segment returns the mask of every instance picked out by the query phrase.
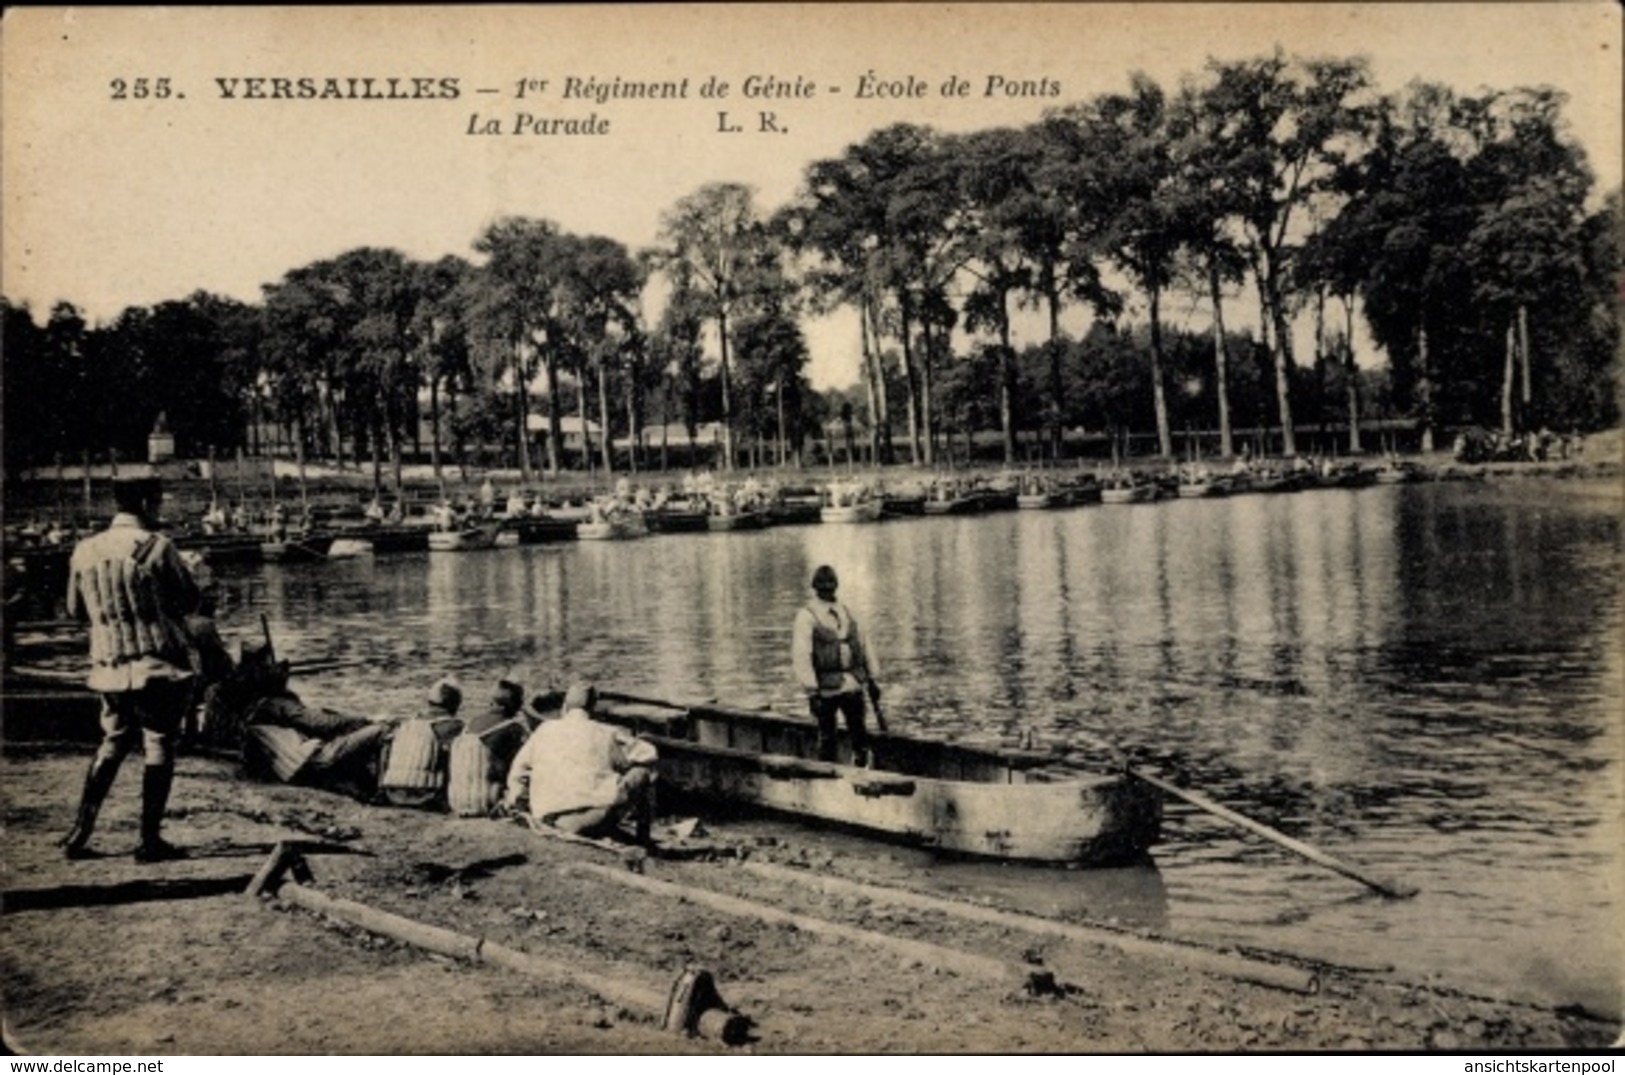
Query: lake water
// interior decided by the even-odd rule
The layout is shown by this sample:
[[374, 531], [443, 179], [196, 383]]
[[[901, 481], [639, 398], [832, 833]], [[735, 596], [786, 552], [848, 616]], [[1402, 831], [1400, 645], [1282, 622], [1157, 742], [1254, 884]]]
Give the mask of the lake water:
[[1421, 887], [1417, 898], [1395, 902], [1176, 802], [1149, 865], [1120, 870], [1070, 871], [952, 864], [905, 857], [929, 883], [1051, 914], [1118, 920], [1175, 935], [1397, 969], [1406, 976], [1499, 996], [1619, 1011], [1622, 970], [1622, 825], [1621, 496], [1611, 482], [1434, 483], [844, 526], [824, 525], [225, 571], [224, 629], [257, 636], [263, 611], [284, 657], [365, 657], [370, 664], [304, 682], [306, 700], [374, 714], [413, 708], [439, 673], [455, 670], [477, 703], [500, 675], [539, 689], [583, 678], [670, 697], [802, 709], [788, 670], [789, 626], [816, 564], [832, 564], [877, 656], [892, 728], [965, 738], [1014, 738], [1030, 730], [1042, 744], [1105, 737], [1138, 763], [1362, 867]]

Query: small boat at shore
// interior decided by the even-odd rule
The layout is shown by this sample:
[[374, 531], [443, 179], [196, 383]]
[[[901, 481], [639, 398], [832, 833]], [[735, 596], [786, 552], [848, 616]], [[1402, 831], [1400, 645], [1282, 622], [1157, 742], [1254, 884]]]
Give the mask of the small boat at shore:
[[879, 521], [883, 516], [885, 500], [861, 483], [837, 483], [831, 485], [827, 492], [827, 500], [820, 509], [819, 518], [823, 523], [858, 523]]
[[884, 501], [877, 499], [868, 499], [852, 503], [826, 505], [820, 511], [820, 520], [825, 523], [857, 523], [878, 521], [882, 516], [884, 508]]
[[314, 532], [265, 541], [260, 543], [260, 556], [265, 563], [292, 563], [320, 561], [326, 559], [334, 539], [333, 535]]
[[725, 510], [714, 510], [706, 517], [707, 527], [711, 532], [721, 532], [739, 530], [760, 530], [768, 525], [768, 516], [766, 510], [753, 508], [739, 509], [730, 507]]
[[451, 530], [438, 530], [430, 532], [428, 536], [429, 551], [469, 551], [495, 548], [500, 527], [494, 524], [486, 524], [465, 527]]
[[637, 512], [619, 512], [606, 515], [597, 513], [575, 525], [578, 540], [626, 540], [643, 537], [649, 534], [650, 530], [642, 514]]
[[1109, 477], [1103, 484], [1100, 493], [1102, 504], [1120, 504], [1146, 502], [1154, 501], [1159, 494], [1159, 487], [1153, 482], [1143, 481], [1124, 475]]
[[1387, 459], [1372, 472], [1372, 479], [1378, 484], [1402, 484], [1418, 480], [1421, 475], [1420, 468], [1408, 461], [1395, 459]]
[[[1158, 839], [1162, 815], [1161, 793], [1119, 771], [1063, 769], [1051, 753], [954, 744], [920, 737], [878, 733], [871, 736], [873, 767], [852, 766], [850, 746], [843, 737], [837, 762], [819, 761], [815, 754], [816, 727], [809, 719], [711, 704], [684, 704], [603, 690], [596, 718], [633, 730], [657, 746], [662, 790], [723, 807], [765, 811], [799, 820], [847, 828], [888, 841], [964, 856], [1010, 861], [1102, 865], [1134, 861]], [[563, 696], [542, 695], [532, 703], [543, 712], [557, 708]]]
[[1016, 497], [1016, 508], [1024, 510], [1040, 510], [1078, 506], [1087, 503], [1100, 501], [1100, 485], [1092, 480], [1078, 479], [1054, 479], [1044, 477], [1024, 479]]
[[369, 557], [375, 554], [375, 548], [372, 542], [361, 538], [344, 537], [335, 539], [329, 549], [327, 554], [329, 559], [353, 559]]
[[643, 511], [643, 516], [649, 531], [660, 534], [705, 532], [709, 527], [709, 516], [703, 505], [688, 503], [667, 504]]

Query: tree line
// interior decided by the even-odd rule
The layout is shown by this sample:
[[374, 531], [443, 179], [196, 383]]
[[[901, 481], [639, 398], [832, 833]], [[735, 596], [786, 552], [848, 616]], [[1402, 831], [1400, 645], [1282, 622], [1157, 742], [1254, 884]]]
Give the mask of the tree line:
[[[201, 291], [90, 326], [75, 306], [59, 302], [40, 325], [27, 307], [5, 302], [5, 457], [12, 468], [140, 449], [161, 411], [185, 454], [282, 451], [400, 472], [403, 459], [488, 452], [523, 474], [657, 465], [647, 427], [717, 425], [719, 465], [785, 460], [818, 431], [841, 430], [873, 459], [931, 465], [953, 457], [956, 436], [991, 430], [1007, 463], [1037, 451], [1059, 458], [1067, 429], [1154, 435], [1157, 454], [1173, 457], [1179, 428], [1213, 430], [1221, 454], [1236, 452], [1239, 427], [1271, 427], [1274, 448], [1293, 455], [1303, 421], [1337, 425], [1353, 451], [1373, 415], [1412, 419], [1426, 447], [1447, 428], [1595, 428], [1617, 422], [1619, 191], [1590, 209], [1595, 183], [1581, 148], [1566, 136], [1562, 94], [1545, 87], [1463, 93], [1424, 81], [1381, 94], [1362, 59], [1292, 57], [1281, 54], [1212, 62], [1171, 89], [1136, 74], [1127, 89], [1052, 109], [1031, 125], [951, 134], [909, 123], [877, 129], [836, 157], [811, 162], [788, 205], [762, 208], [745, 184], [711, 183], [668, 206], [648, 250], [525, 216], [497, 220], [472, 241], [471, 254], [418, 263], [391, 249], [361, 248], [288, 271], [252, 305]], [[805, 321], [843, 307], [856, 313], [860, 378], [853, 388], [819, 394], [809, 386]], [[1042, 342], [1018, 349], [1012, 340], [1022, 315], [1047, 326]], [[565, 417], [603, 431], [566, 454]], [[1357, 321], [1387, 361], [1356, 362]], [[1201, 331], [1170, 325], [1173, 307], [1208, 323]], [[1243, 332], [1226, 325], [1238, 302], [1251, 305]], [[1063, 319], [1081, 312], [1086, 331], [1069, 334]]]

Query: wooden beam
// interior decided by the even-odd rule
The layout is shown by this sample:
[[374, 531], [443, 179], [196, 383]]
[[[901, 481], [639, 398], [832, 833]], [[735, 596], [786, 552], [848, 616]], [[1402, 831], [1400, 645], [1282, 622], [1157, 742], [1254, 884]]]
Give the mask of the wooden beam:
[[560, 867], [567, 874], [607, 880], [663, 898], [688, 901], [728, 914], [755, 919], [772, 924], [790, 925], [809, 934], [881, 948], [908, 960], [962, 974], [1005, 982], [1031, 992], [1052, 992], [1055, 988], [1053, 976], [1036, 967], [907, 938], [897, 937], [783, 910], [772, 906], [689, 885], [653, 879], [593, 864], [577, 863]]
[[965, 920], [1112, 948], [1131, 954], [1178, 960], [1192, 968], [1225, 977], [1298, 993], [1315, 994], [1319, 989], [1319, 976], [1315, 972], [1167, 940], [1147, 938], [1124, 932], [1069, 923], [990, 908], [901, 889], [853, 881], [824, 874], [749, 861], [741, 867], [759, 877], [798, 887], [812, 887], [826, 893], [859, 897], [939, 913]]
[[[735, 1045], [744, 1042], [749, 1019], [735, 1012], [719, 1009], [697, 1013], [684, 1027], [673, 1027], [668, 995], [659, 991], [605, 976], [574, 965], [531, 954], [474, 936], [410, 919], [352, 900], [329, 896], [303, 883], [284, 881], [276, 889], [277, 897], [302, 908], [426, 950], [471, 963], [485, 963], [541, 978], [571, 983], [607, 1001], [665, 1023], [668, 1030], [687, 1031]], [[285, 845], [279, 843], [256, 881], [274, 883], [283, 870], [295, 868], [299, 860]]]

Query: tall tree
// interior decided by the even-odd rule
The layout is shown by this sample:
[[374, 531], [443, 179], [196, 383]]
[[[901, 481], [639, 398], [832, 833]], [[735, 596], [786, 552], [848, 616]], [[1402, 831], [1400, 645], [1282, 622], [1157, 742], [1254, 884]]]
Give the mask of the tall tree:
[[1234, 198], [1259, 293], [1263, 322], [1271, 343], [1283, 453], [1296, 454], [1291, 401], [1292, 371], [1295, 365], [1290, 317], [1293, 258], [1306, 233], [1308, 204], [1331, 193], [1342, 165], [1362, 149], [1361, 140], [1373, 102], [1365, 100], [1370, 80], [1364, 59], [1289, 59], [1279, 50], [1270, 56], [1235, 62], [1210, 62], [1212, 80], [1203, 93], [1203, 105], [1213, 116], [1214, 148], [1229, 195]]
[[1493, 134], [1469, 166], [1479, 194], [1477, 218], [1465, 243], [1475, 279], [1474, 295], [1486, 309], [1497, 311], [1509, 344], [1501, 407], [1508, 433], [1517, 414], [1525, 420], [1516, 424], [1526, 429], [1555, 416], [1539, 406], [1534, 396], [1534, 362], [1531, 350], [1531, 319], [1536, 320], [1535, 339], [1553, 323], [1573, 321], [1572, 298], [1581, 292], [1586, 269], [1582, 237], [1586, 199], [1592, 185], [1590, 172], [1578, 148], [1560, 138], [1561, 94], [1549, 89], [1528, 89], [1499, 94], [1491, 110]]
[[1025, 131], [998, 127], [969, 136], [950, 149], [965, 158], [960, 177], [964, 197], [966, 246], [969, 257], [966, 270], [977, 283], [965, 301], [966, 328], [992, 327], [999, 341], [993, 354], [998, 390], [998, 419], [1006, 465], [1016, 462], [1016, 355], [1012, 340], [1010, 305], [1012, 295], [1033, 288], [1034, 268], [1030, 260], [1026, 226], [1031, 215], [1045, 216], [1046, 206], [1030, 180], [1042, 151], [1038, 141]]
[[483, 267], [483, 284], [469, 316], [488, 336], [503, 340], [507, 377], [513, 397], [510, 426], [513, 431], [523, 481], [532, 481], [532, 467], [528, 445], [529, 385], [534, 373], [534, 362], [539, 352], [546, 379], [548, 404], [548, 467], [556, 473], [562, 454], [559, 372], [562, 348], [558, 324], [561, 314], [562, 292], [569, 273], [573, 245], [551, 221], [509, 216], [490, 225], [474, 243], [474, 249], [488, 258]]
[[433, 477], [445, 495], [441, 453], [443, 420], [441, 406], [442, 388], [449, 390], [453, 404], [459, 389], [466, 391], [472, 379], [468, 341], [467, 309], [472, 302], [473, 267], [459, 256], [449, 255], [417, 267], [416, 299], [410, 326], [420, 378], [429, 390], [430, 456]]
[[735, 467], [730, 321], [750, 299], [768, 238], [762, 219], [758, 217], [750, 187], [735, 183], [712, 183], [681, 199], [661, 217], [660, 240], [664, 246], [663, 265], [682, 265], [688, 288], [704, 297], [707, 315], [717, 326], [722, 397], [723, 466], [730, 470]]
[[[595, 387], [602, 436], [600, 446], [605, 473], [613, 471], [609, 384], [621, 363], [636, 353], [633, 345], [640, 337], [636, 305], [645, 281], [645, 268], [618, 242], [598, 235], [570, 240], [567, 267], [559, 294], [558, 329], [570, 338], [577, 353], [583, 357]], [[635, 383], [635, 370], [626, 369], [619, 380]], [[629, 435], [635, 439], [636, 429], [629, 429]]]
[[1134, 75], [1129, 93], [1103, 96], [1085, 108], [1078, 117], [1090, 156], [1085, 187], [1093, 196], [1115, 207], [1103, 241], [1112, 258], [1146, 295], [1150, 330], [1151, 386], [1160, 454], [1165, 458], [1174, 455], [1165, 384], [1161, 303], [1173, 278], [1183, 237], [1180, 228], [1182, 197], [1169, 129], [1167, 96], [1155, 82], [1143, 74]]

